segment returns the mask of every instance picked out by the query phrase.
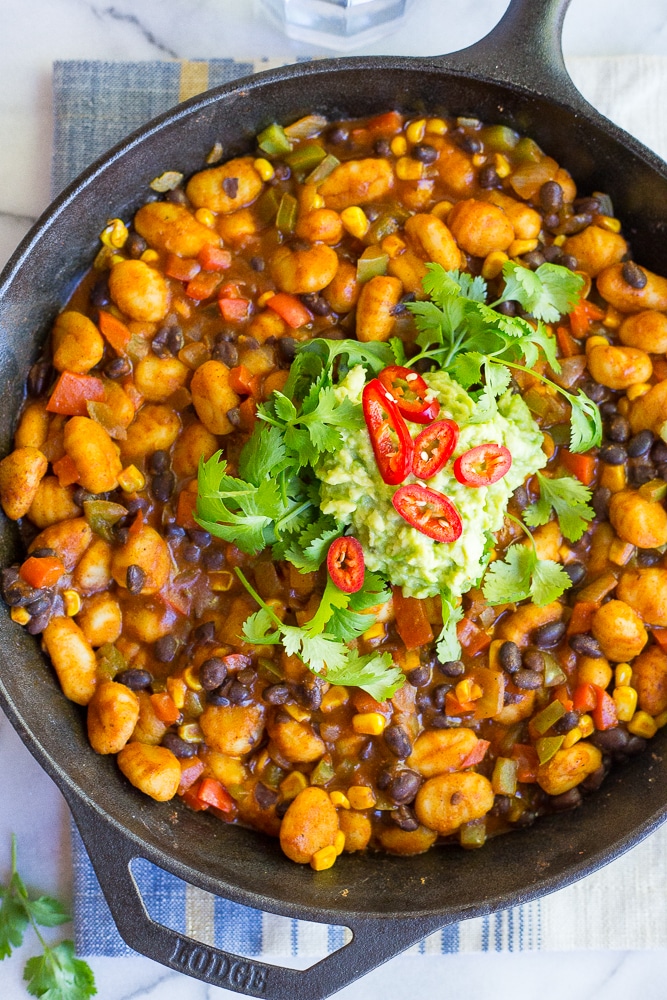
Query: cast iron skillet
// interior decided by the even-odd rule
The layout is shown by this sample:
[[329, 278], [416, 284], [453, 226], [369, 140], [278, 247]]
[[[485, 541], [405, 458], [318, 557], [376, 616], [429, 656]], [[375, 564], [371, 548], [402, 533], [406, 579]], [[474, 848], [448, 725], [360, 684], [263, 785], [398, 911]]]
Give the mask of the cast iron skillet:
[[[181, 972], [252, 996], [322, 999], [445, 924], [518, 904], [562, 887], [616, 858], [660, 825], [667, 810], [662, 742], [615, 773], [579, 811], [539, 821], [533, 828], [495, 839], [478, 852], [435, 850], [415, 858], [344, 855], [331, 870], [316, 874], [285, 859], [274, 839], [223, 824], [175, 803], [158, 805], [134, 789], [119, 775], [114, 760], [93, 754], [87, 742], [81, 710], [63, 698], [35, 640], [1, 615], [0, 701], [24, 742], [62, 790], [74, 814], [120, 932], [133, 948]], [[53, 318], [94, 256], [98, 235], [109, 216], [131, 217], [145, 195], [147, 182], [167, 168], [193, 173], [218, 139], [229, 156], [250, 150], [255, 133], [272, 121], [289, 122], [312, 110], [338, 116], [361, 116], [396, 107], [411, 112], [473, 114], [488, 123], [502, 122], [533, 137], [571, 171], [583, 192], [608, 191], [642, 264], [667, 273], [667, 168], [655, 155], [603, 118], [577, 93], [563, 65], [559, 37], [569, 0], [514, 0], [494, 32], [473, 47], [439, 58], [354, 58], [289, 66], [214, 90], [157, 119], [96, 163], [60, 196], [19, 247], [0, 280], [0, 371], [4, 404], [0, 416], [0, 448], [8, 450], [25, 377]], [[204, 889], [240, 903], [294, 917], [349, 926], [354, 934], [351, 944], [305, 971], [284, 969], [241, 958], [197, 943], [152, 921], [145, 910], [128, 866], [140, 856]], [[20, 553], [15, 526], [5, 522], [0, 532], [0, 560], [6, 565]]]

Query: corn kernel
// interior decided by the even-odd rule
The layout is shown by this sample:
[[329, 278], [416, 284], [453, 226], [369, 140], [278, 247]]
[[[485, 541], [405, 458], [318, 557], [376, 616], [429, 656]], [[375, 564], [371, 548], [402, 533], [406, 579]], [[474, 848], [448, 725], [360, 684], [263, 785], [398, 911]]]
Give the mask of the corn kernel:
[[628, 416], [630, 405], [629, 401], [626, 397], [622, 397], [617, 404], [617, 408], [619, 413], [624, 416]]
[[426, 129], [427, 124], [426, 119], [422, 119], [411, 122], [405, 130], [407, 140], [413, 144], [419, 143], [423, 139]]
[[504, 265], [509, 259], [507, 254], [501, 251], [493, 251], [486, 256], [482, 268], [482, 277], [486, 280], [492, 280], [500, 274]]
[[572, 746], [582, 738], [582, 733], [579, 727], [575, 727], [566, 734], [563, 741], [562, 748], [566, 749]]
[[620, 465], [618, 466], [607, 465], [603, 464], [600, 479], [600, 485], [609, 489], [612, 493], [616, 493], [624, 489], [626, 485], [626, 474], [625, 467]]
[[347, 688], [339, 685], [333, 685], [324, 695], [321, 704], [321, 710], [326, 713], [333, 711], [347, 703], [349, 699], [349, 694]]
[[667, 710], [654, 717], [654, 721], [658, 729], [663, 728], [667, 723]]
[[197, 671], [191, 664], [183, 671], [183, 679], [187, 686], [191, 691], [200, 692], [203, 690], [203, 686], [199, 680]]
[[418, 649], [406, 651], [403, 657], [401, 667], [407, 672], [419, 666], [420, 662], [420, 654]]
[[25, 608], [19, 607], [12, 607], [10, 613], [11, 620], [17, 624], [22, 625], [26, 625], [31, 620], [31, 616]]
[[453, 203], [448, 200], [442, 200], [432, 207], [431, 214], [442, 220], [446, 219], [453, 207]]
[[271, 290], [269, 290], [258, 297], [257, 306], [260, 308], [264, 308], [272, 297], [274, 297], [276, 293]]
[[108, 221], [107, 225], [100, 235], [101, 242], [107, 247], [114, 249], [121, 249], [125, 244], [128, 238], [129, 234], [127, 227], [119, 217]]
[[601, 346], [609, 346], [609, 339], [600, 335], [595, 335], [588, 338], [585, 345], [586, 353], [594, 347]]
[[494, 156], [494, 164], [497, 175], [502, 179], [506, 178], [511, 172], [511, 166], [507, 157], [501, 153], [496, 153]]
[[280, 784], [280, 790], [283, 796], [287, 800], [292, 800], [309, 785], [307, 779], [302, 772], [294, 771], [285, 778]]
[[317, 192], [311, 199], [312, 209], [314, 210], [324, 208], [326, 203], [324, 197]]
[[627, 726], [629, 732], [640, 737], [649, 739], [654, 736], [658, 728], [654, 719], [646, 712], [641, 710], [636, 712]]
[[282, 601], [277, 598], [268, 598], [265, 603], [275, 615], [283, 620], [287, 612], [286, 606]]
[[216, 217], [214, 213], [208, 209], [204, 208], [198, 208], [194, 214], [198, 222], [208, 228], [214, 229], [216, 225]]
[[146, 481], [142, 472], [135, 466], [131, 464], [121, 471], [118, 477], [118, 482], [124, 492], [129, 493], [140, 491], [145, 487]]
[[508, 248], [507, 252], [510, 257], [518, 257], [535, 250], [538, 245], [538, 239], [514, 239]]
[[622, 314], [611, 305], [607, 305], [605, 316], [602, 322], [605, 327], [613, 330], [619, 328], [623, 318]]
[[330, 800], [334, 806], [338, 808], [349, 809], [350, 807], [350, 803], [348, 798], [343, 792], [336, 790], [329, 793]]
[[455, 688], [455, 693], [457, 698], [461, 703], [477, 700], [482, 697], [483, 692], [480, 686], [470, 678], [465, 678], [457, 684]]
[[357, 206], [352, 206], [343, 210], [340, 214], [341, 220], [346, 231], [355, 238], [362, 239], [367, 233], [370, 227], [370, 223], [363, 210]]
[[418, 180], [422, 177], [424, 164], [420, 161], [409, 158], [411, 157], [403, 156], [397, 161], [396, 168], [396, 174], [399, 180], [407, 181]]
[[361, 786], [349, 786], [347, 796], [351, 806], [354, 809], [361, 810], [375, 807], [376, 802], [376, 798], [371, 788], [359, 785]]
[[486, 154], [482, 153], [475, 153], [472, 158], [472, 165], [478, 168], [482, 166], [487, 162], [487, 158]]
[[603, 229], [616, 234], [620, 233], [621, 229], [621, 223], [619, 219], [604, 215], [597, 215], [594, 219], [594, 224]]
[[168, 677], [166, 683], [166, 688], [175, 705], [179, 710], [184, 707], [185, 695], [188, 689], [184, 680], [180, 677]]
[[400, 157], [405, 155], [407, 151], [407, 142], [405, 137], [401, 135], [395, 136], [390, 145], [391, 152], [397, 157]]
[[296, 705], [286, 705], [282, 707], [290, 716], [298, 722], [303, 722], [310, 719], [310, 712]]
[[72, 589], [67, 589], [62, 592], [63, 603], [64, 602], [65, 613], [68, 617], [72, 617], [79, 613], [81, 606], [81, 598], [78, 592]]
[[334, 843], [334, 847], [336, 851], [337, 856], [341, 854], [344, 849], [345, 845], [345, 835], [343, 831], [339, 830], [335, 836]]
[[377, 622], [363, 633], [362, 638], [366, 641], [382, 637], [385, 633], [385, 626], [382, 622]]
[[637, 704], [637, 692], [634, 688], [625, 685], [615, 687], [613, 693], [613, 697], [616, 707], [618, 720], [624, 722], [630, 722], [634, 716]]
[[427, 121], [426, 126], [426, 133], [434, 135], [443, 135], [447, 133], [448, 129], [446, 121], [440, 118], [432, 118]]
[[310, 866], [316, 871], [322, 871], [331, 868], [334, 864], [338, 855], [335, 846], [331, 845], [323, 848], [316, 852], [310, 859]]
[[636, 547], [629, 543], [617, 538], [610, 544], [609, 555], [609, 559], [617, 565], [622, 566], [626, 565], [630, 560], [636, 551]]
[[548, 460], [554, 455], [556, 446], [553, 438], [548, 432], [543, 432], [542, 449]]
[[395, 234], [391, 234], [382, 240], [381, 246], [383, 251], [387, 253], [391, 259], [394, 259], [402, 254], [406, 248], [406, 244], [400, 237]]
[[618, 663], [615, 669], [615, 682], [616, 686], [626, 686], [631, 684], [632, 676], [632, 667], [627, 663]]
[[150, 248], [142, 252], [140, 259], [147, 263], [152, 263], [158, 260], [159, 256], [158, 252]]
[[594, 732], [595, 728], [592, 717], [587, 714], [580, 716], [578, 727], [582, 738], [586, 738]]
[[355, 732], [359, 734], [370, 735], [381, 735], [387, 724], [385, 717], [377, 712], [368, 712], [366, 713], [359, 713], [354, 716], [352, 720], [352, 725]]
[[110, 266], [113, 266], [127, 259], [120, 254], [113, 254], [110, 258], [109, 262]]
[[275, 173], [274, 168], [270, 162], [264, 158], [258, 158], [254, 160], [253, 166], [264, 182], [269, 181], [274, 177]]
[[209, 575], [209, 583], [210, 589], [216, 592], [226, 592], [231, 588], [234, 578], [230, 571], [221, 571], [217, 572], [211, 572]]
[[197, 723], [187, 723], [177, 727], [177, 732], [179, 737], [186, 742], [191, 743], [203, 743], [203, 735], [202, 731]]
[[649, 392], [651, 388], [651, 385], [646, 383], [637, 383], [625, 389], [628, 400], [633, 401], [639, 398]]
[[557, 235], [553, 241], [553, 245], [558, 246], [563, 246], [567, 238], [565, 235]]

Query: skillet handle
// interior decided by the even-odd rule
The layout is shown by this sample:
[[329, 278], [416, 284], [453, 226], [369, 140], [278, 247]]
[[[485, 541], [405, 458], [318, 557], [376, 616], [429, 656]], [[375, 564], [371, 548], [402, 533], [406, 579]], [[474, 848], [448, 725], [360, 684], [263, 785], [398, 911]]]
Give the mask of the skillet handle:
[[466, 48], [437, 58], [436, 63], [444, 69], [487, 78], [496, 82], [511, 84], [532, 93], [541, 94], [581, 110], [589, 110], [590, 106], [578, 91], [571, 79], [565, 65], [562, 52], [562, 33], [564, 18], [572, 0], [510, 0], [507, 10], [496, 26], [478, 42]]
[[442, 917], [418, 918], [387, 922], [360, 917], [346, 918], [346, 924], [353, 932], [353, 941], [305, 970], [290, 969], [239, 956], [200, 942], [154, 921], [148, 914], [130, 869], [133, 860], [144, 856], [139, 845], [90, 806], [73, 797], [68, 797], [68, 802], [119, 932], [128, 945], [138, 952], [176, 971], [219, 987], [266, 1000], [323, 1000], [443, 926]]

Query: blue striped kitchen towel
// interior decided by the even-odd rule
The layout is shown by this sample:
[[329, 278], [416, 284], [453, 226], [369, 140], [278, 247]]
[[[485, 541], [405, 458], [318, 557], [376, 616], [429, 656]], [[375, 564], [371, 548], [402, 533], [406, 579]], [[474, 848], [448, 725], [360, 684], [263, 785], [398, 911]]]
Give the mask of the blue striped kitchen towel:
[[[667, 946], [667, 827], [662, 828], [630, 853], [592, 876], [539, 901], [486, 917], [469, 920], [437, 932], [410, 950], [416, 954], [438, 954], [461, 951], [565, 950], [587, 948], [646, 948]], [[52, 179], [54, 195], [91, 162], [131, 131], [175, 104], [210, 88], [279, 63], [265, 59], [170, 62], [61, 62], [54, 65], [55, 130]], [[347, 941], [345, 929], [280, 917], [234, 904], [188, 885], [145, 861], [136, 861], [133, 873], [151, 918], [196, 939], [248, 957], [259, 956], [303, 963], [340, 948]], [[656, 57], [577, 59], [570, 65], [574, 78], [591, 103], [660, 153], [667, 156], [667, 118], [661, 113], [667, 99], [667, 59]], [[75, 936], [78, 954], [118, 956], [133, 954], [120, 938], [79, 835], [73, 830]]]

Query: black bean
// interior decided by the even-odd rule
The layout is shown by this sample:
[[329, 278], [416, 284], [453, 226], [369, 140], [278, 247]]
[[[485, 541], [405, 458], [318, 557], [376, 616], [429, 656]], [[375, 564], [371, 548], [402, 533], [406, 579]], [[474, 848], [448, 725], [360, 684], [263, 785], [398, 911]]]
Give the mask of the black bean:
[[225, 557], [223, 552], [218, 549], [209, 548], [204, 553], [202, 560], [204, 568], [209, 572], [213, 572], [221, 570], [225, 563]]
[[249, 705], [253, 700], [252, 692], [244, 685], [235, 680], [231, 684], [229, 691], [228, 696], [231, 703], [237, 705]]
[[548, 649], [558, 645], [565, 633], [566, 629], [565, 623], [558, 621], [554, 621], [545, 624], [539, 627], [533, 632], [532, 637], [534, 644], [540, 649]]
[[400, 759], [408, 757], [412, 751], [412, 745], [408, 734], [402, 726], [398, 725], [390, 725], [384, 731], [384, 738], [388, 747], [393, 754]]
[[506, 689], [503, 694], [503, 704], [508, 705], [515, 704], [521, 701], [523, 696], [519, 693], [513, 693]]
[[437, 713], [430, 718], [430, 728], [437, 730], [456, 728], [460, 727], [461, 723], [461, 718], [449, 716], [443, 713]]
[[27, 381], [27, 390], [29, 395], [33, 397], [38, 397], [44, 394], [50, 384], [54, 371], [52, 366], [49, 362], [43, 361], [37, 361], [30, 369]]
[[533, 810], [525, 809], [514, 822], [515, 827], [524, 828], [532, 825], [535, 821], [537, 817], [537, 813]]
[[199, 671], [199, 680], [203, 688], [208, 691], [214, 690], [223, 684], [227, 677], [227, 668], [224, 659], [220, 657], [215, 656], [207, 659], [201, 664]]
[[56, 551], [52, 548], [48, 547], [41, 547], [32, 550], [30, 554], [31, 558], [42, 558], [53, 557], [57, 555]]
[[492, 189], [501, 186], [502, 183], [495, 167], [491, 165], [486, 165], [479, 170], [478, 179], [479, 186], [483, 189]]
[[660, 552], [653, 550], [642, 550], [637, 553], [636, 560], [637, 565], [641, 568], [646, 568], [657, 565], [661, 560], [662, 556]]
[[550, 213], [559, 211], [563, 204], [563, 190], [560, 184], [552, 180], [544, 183], [539, 190], [539, 197], [541, 206], [545, 211]]
[[146, 576], [145, 571], [137, 564], [132, 564], [128, 566], [126, 573], [126, 586], [128, 591], [133, 594], [139, 594], [144, 587]]
[[377, 156], [384, 157], [388, 157], [391, 152], [390, 144], [386, 139], [380, 138], [375, 141], [374, 146], [374, 151]]
[[573, 206], [576, 212], [586, 212], [594, 214], [599, 214], [601, 209], [600, 202], [597, 197], [585, 197], [587, 196], [574, 199]]
[[591, 505], [595, 511], [596, 517], [600, 520], [607, 520], [609, 504], [611, 499], [611, 492], [607, 487], [598, 486], [593, 492], [591, 501]]
[[139, 259], [148, 247], [147, 241], [136, 232], [131, 232], [125, 244], [124, 249], [132, 259]]
[[646, 285], [648, 280], [645, 272], [633, 261], [627, 261], [623, 264], [621, 273], [625, 283], [636, 289], [643, 289]]
[[366, 760], [372, 757], [374, 753], [374, 746], [373, 741], [370, 739], [364, 743], [359, 751], [359, 758], [362, 760]]
[[620, 414], [616, 413], [609, 423], [607, 430], [607, 437], [614, 442], [623, 443], [627, 442], [631, 434], [631, 428], [628, 419]]
[[38, 616], [50, 610], [52, 606], [54, 595], [44, 595], [35, 600], [29, 602], [25, 607], [29, 614], [33, 617]]
[[301, 301], [314, 315], [321, 316], [328, 316], [331, 312], [331, 308], [325, 298], [317, 293], [307, 293], [300, 296]]
[[531, 502], [530, 498], [525, 486], [521, 485], [514, 490], [513, 497], [514, 502], [520, 510], [524, 510]]
[[423, 664], [409, 671], [406, 675], [407, 679], [412, 686], [418, 688], [426, 687], [430, 683], [431, 675], [430, 668], [426, 665]]
[[239, 427], [241, 424], [241, 413], [239, 407], [234, 407], [227, 411], [227, 417], [231, 424], [235, 427]]
[[164, 532], [166, 538], [173, 541], [178, 542], [184, 538], [186, 533], [184, 528], [174, 524], [170, 524], [165, 527]]
[[521, 653], [518, 646], [512, 640], [506, 640], [500, 647], [498, 651], [499, 662], [505, 671], [513, 674], [522, 669], [522, 660]]
[[569, 639], [569, 645], [572, 650], [580, 655], [595, 658], [601, 658], [603, 654], [598, 641], [591, 635], [587, 633], [573, 634]]
[[175, 476], [170, 470], [153, 476], [151, 480], [151, 492], [155, 500], [159, 502], [166, 503], [170, 498], [175, 487]]
[[23, 607], [34, 599], [35, 591], [29, 584], [19, 578], [8, 586], [4, 591], [4, 598], [6, 603], [11, 607]]
[[388, 768], [386, 768], [379, 772], [376, 782], [377, 788], [381, 791], [385, 791], [391, 783], [394, 777], [394, 772]]
[[546, 262], [553, 263], [559, 263], [563, 255], [562, 248], [556, 245], [552, 245], [548, 247], [545, 247], [542, 252]]
[[627, 453], [630, 458], [637, 458], [648, 453], [651, 449], [655, 439], [652, 431], [647, 429], [639, 432], [630, 438], [627, 445]]
[[204, 547], [209, 545], [211, 541], [211, 535], [209, 532], [199, 528], [194, 529], [188, 529], [188, 535], [191, 541], [200, 547]]
[[564, 569], [571, 581], [573, 586], [576, 586], [583, 581], [586, 575], [586, 567], [581, 561], [574, 561], [565, 565]]
[[154, 654], [157, 660], [162, 663], [168, 663], [174, 661], [178, 647], [178, 643], [175, 637], [171, 635], [165, 635], [156, 640], [153, 648]]
[[152, 455], [149, 462], [149, 471], [154, 474], [159, 474], [168, 470], [170, 462], [168, 453], [164, 450], [159, 449], [155, 451]]
[[389, 817], [395, 825], [405, 832], [413, 832], [419, 828], [419, 823], [415, 815], [408, 806], [402, 805], [398, 809], [390, 811]]
[[457, 677], [463, 675], [465, 671], [465, 664], [460, 660], [453, 660], [441, 663], [437, 663], [438, 670], [447, 677]]
[[571, 255], [563, 255], [563, 256], [560, 262], [560, 265], [572, 271], [576, 271], [579, 267], [577, 258]]
[[609, 770], [603, 765], [602, 765], [586, 777], [578, 786], [581, 791], [588, 792], [593, 792], [598, 790], [605, 778]]
[[496, 307], [496, 311], [504, 315], [512, 317], [516, 315], [517, 311], [517, 303], [513, 300], [509, 300], [501, 303]]
[[32, 635], [40, 634], [47, 626], [52, 615], [52, 611], [51, 609], [39, 615], [32, 617], [25, 627], [27, 632]]
[[452, 684], [441, 684], [433, 687], [431, 694], [433, 704], [437, 709], [441, 710], [445, 707], [447, 693], [452, 689]]
[[275, 808], [275, 814], [277, 818], [282, 819], [286, 813], [291, 803], [289, 800], [285, 800], [278, 803]]
[[349, 139], [349, 134], [348, 130], [340, 126], [336, 126], [329, 131], [327, 137], [330, 142], [337, 145], [345, 142]]
[[590, 737], [591, 742], [603, 752], [610, 754], [615, 755], [626, 750], [630, 735], [624, 728], [619, 727], [615, 727], [605, 730], [596, 730]]
[[286, 336], [280, 338], [278, 342], [278, 351], [282, 361], [286, 363], [290, 363], [294, 360], [296, 353], [297, 342], [294, 337]]
[[92, 305], [98, 308], [105, 308], [111, 303], [108, 280], [106, 276], [99, 279], [93, 286], [89, 295], [89, 300]]
[[250, 260], [250, 266], [255, 272], [260, 273], [264, 271], [265, 267], [265, 262], [263, 258], [259, 256], [253, 256]]
[[631, 485], [639, 487], [649, 482], [657, 477], [657, 470], [653, 463], [645, 462], [641, 460], [633, 460], [629, 469], [629, 478]]
[[467, 134], [463, 134], [458, 139], [458, 144], [461, 149], [473, 155], [482, 151], [482, 143], [479, 139]]
[[422, 779], [416, 772], [408, 770], [403, 770], [394, 777], [387, 789], [387, 793], [389, 797], [399, 804], [404, 804], [413, 801], [419, 789]]
[[425, 689], [419, 689], [415, 697], [415, 704], [421, 711], [432, 708], [433, 703], [431, 693]]
[[577, 726], [579, 722], [580, 713], [576, 711], [568, 711], [561, 718], [557, 720], [552, 727], [553, 731], [556, 735], [565, 735]]
[[543, 221], [545, 229], [555, 233], [558, 229], [561, 221], [558, 213], [548, 213], [544, 215]]
[[114, 680], [126, 686], [134, 691], [140, 691], [150, 688], [153, 679], [151, 673], [143, 669], [133, 668], [128, 668], [115, 675]]
[[606, 444], [601, 447], [599, 453], [599, 458], [606, 464], [616, 466], [625, 464], [627, 457], [627, 453], [625, 447], [621, 444]]
[[119, 357], [108, 362], [103, 371], [108, 379], [117, 379], [127, 376], [131, 371], [131, 364], [128, 358], [124, 357]]
[[255, 786], [254, 791], [254, 798], [261, 809], [267, 810], [276, 804], [279, 797], [278, 791], [270, 787], [259, 781]]
[[180, 326], [174, 324], [171, 328], [168, 334], [167, 341], [167, 345], [174, 356], [183, 348], [185, 341], [183, 332]]
[[269, 704], [276, 705], [280, 705], [284, 704], [290, 699], [291, 695], [290, 689], [286, 683], [280, 682], [265, 688], [262, 694], [263, 699]]
[[535, 690], [541, 687], [543, 682], [542, 676], [536, 671], [529, 669], [522, 669], [513, 675], [512, 679], [517, 688], [521, 690]]
[[125, 545], [129, 539], [129, 529], [121, 524], [119, 523], [113, 526], [112, 532], [115, 543], [121, 546]]
[[522, 657], [523, 663], [526, 669], [540, 673], [544, 672], [545, 662], [543, 653], [538, 649], [533, 646], [526, 649], [524, 652]]
[[165, 359], [171, 357], [172, 353], [168, 343], [169, 330], [167, 326], [163, 326], [155, 335], [151, 342], [151, 348], [154, 354], [161, 359]]
[[239, 357], [236, 345], [228, 341], [221, 340], [214, 345], [211, 354], [212, 359], [224, 363], [230, 368], [235, 367], [238, 363]]
[[206, 693], [206, 699], [207, 703], [217, 706], [226, 706], [230, 705], [230, 700], [228, 696], [227, 689], [228, 685], [224, 685]]
[[238, 193], [239, 183], [238, 177], [226, 177], [222, 183], [223, 190], [227, 197], [233, 200], [237, 197]]
[[545, 257], [539, 250], [533, 250], [523, 255], [523, 261], [531, 270], [535, 270], [543, 264], [545, 263]]
[[415, 159], [426, 164], [431, 164], [438, 158], [438, 152], [434, 147], [425, 143], [421, 143], [412, 147], [411, 156]]
[[625, 747], [625, 753], [629, 756], [633, 756], [641, 754], [646, 748], [647, 744], [647, 740], [641, 737], [631, 734]]
[[586, 380], [581, 386], [583, 391], [593, 402], [602, 403], [609, 395], [609, 388], [591, 380]]
[[576, 808], [581, 805], [582, 797], [579, 789], [576, 787], [559, 795], [550, 797], [550, 805], [552, 810], [559, 812]]
[[599, 405], [599, 410], [600, 414], [605, 420], [613, 418], [618, 413], [617, 404], [614, 400], [608, 400]]
[[322, 692], [319, 685], [305, 683], [296, 685], [295, 690], [295, 695], [299, 704], [303, 707], [313, 711], [318, 710], [321, 704], [322, 698]]
[[167, 201], [178, 205], [187, 206], [189, 202], [184, 190], [180, 186], [167, 192], [165, 197]]
[[502, 816], [507, 815], [512, 805], [512, 797], [504, 795], [496, 795], [495, 797], [494, 804], [491, 810], [491, 815]]
[[592, 224], [592, 217], [590, 213], [583, 212], [572, 215], [563, 220], [559, 228], [561, 233], [565, 235], [573, 235], [580, 232]]
[[193, 544], [187, 544], [183, 550], [183, 557], [185, 561], [195, 564], [199, 562], [201, 553], [199, 547]]
[[247, 686], [251, 685], [254, 681], [256, 677], [256, 670], [252, 667], [246, 667], [238, 672], [236, 675], [236, 679], [241, 683]]
[[196, 755], [199, 748], [198, 744], [181, 739], [177, 734], [168, 731], [164, 736], [161, 742], [162, 746], [168, 748], [178, 759], [187, 759]]
[[283, 163], [279, 163], [275, 165], [275, 178], [280, 181], [288, 180], [291, 176], [291, 172], [290, 168], [287, 164]]
[[657, 440], [653, 445], [651, 451], [651, 457], [654, 462], [661, 464], [667, 463], [667, 444], [661, 440]]

